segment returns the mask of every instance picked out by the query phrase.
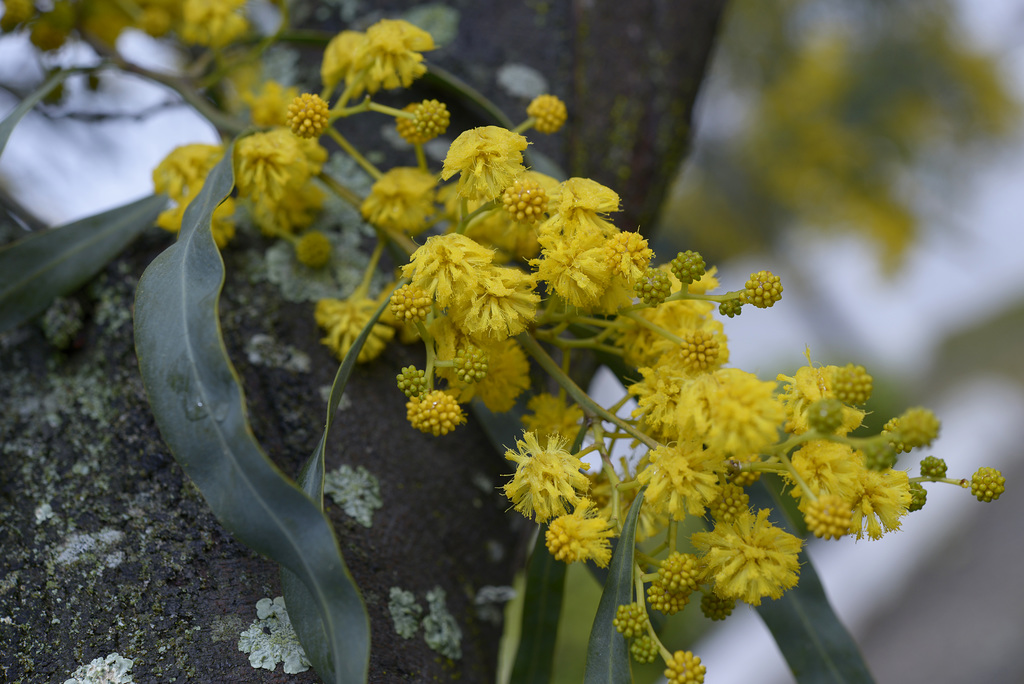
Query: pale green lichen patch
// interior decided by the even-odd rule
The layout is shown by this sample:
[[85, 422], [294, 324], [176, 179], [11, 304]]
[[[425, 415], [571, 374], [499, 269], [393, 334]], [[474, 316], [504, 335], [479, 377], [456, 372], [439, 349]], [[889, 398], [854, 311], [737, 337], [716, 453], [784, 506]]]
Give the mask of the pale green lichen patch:
[[449, 612], [445, 603], [447, 593], [439, 586], [428, 592], [426, 596], [429, 612], [422, 622], [424, 633], [424, 639], [429, 647], [444, 656], [454, 660], [461, 658], [461, 643], [462, 633], [455, 619]]
[[115, 567], [123, 561], [124, 553], [116, 550], [106, 553], [108, 549], [121, 541], [124, 535], [120, 531], [110, 528], [105, 528], [99, 532], [94, 534], [78, 533], [69, 535], [58, 549], [58, 554], [55, 561], [58, 565], [67, 565], [88, 557], [94, 557], [103, 565], [107, 567]]
[[134, 664], [133, 660], [125, 658], [114, 652], [103, 658], [96, 658], [87, 665], [81, 666], [73, 672], [70, 679], [65, 680], [64, 684], [132, 684], [133, 680], [130, 671]]
[[283, 664], [283, 672], [293, 674], [306, 671], [311, 665], [295, 633], [288, 616], [283, 597], [277, 597], [272, 601], [266, 597], [257, 602], [257, 618], [247, 630], [241, 633], [238, 643], [239, 650], [249, 654], [249, 661], [253, 668], [274, 670], [279, 662]]
[[309, 355], [290, 345], [282, 345], [270, 336], [262, 333], [258, 333], [252, 336], [247, 343], [245, 350], [249, 362], [256, 365], [279, 368], [290, 371], [305, 373], [310, 372], [311, 362]]
[[365, 527], [371, 527], [373, 512], [383, 505], [378, 479], [363, 466], [354, 467], [344, 465], [325, 474], [324, 492], [347, 514]]
[[516, 589], [511, 586], [498, 586], [488, 585], [480, 588], [474, 598], [477, 614], [480, 619], [499, 626], [503, 620], [504, 604], [516, 598]]
[[507, 63], [498, 69], [496, 76], [498, 85], [510, 95], [525, 98], [533, 98], [548, 92], [548, 84], [546, 78], [537, 70], [524, 64], [516, 63]]
[[413, 593], [398, 587], [390, 587], [388, 609], [392, 619], [394, 628], [397, 634], [406, 639], [412, 638], [418, 630], [423, 609], [416, 601]]
[[83, 327], [83, 310], [81, 305], [77, 300], [68, 298], [57, 298], [46, 310], [40, 320], [40, 325], [45, 336], [50, 343], [58, 349], [64, 350], [71, 346]]

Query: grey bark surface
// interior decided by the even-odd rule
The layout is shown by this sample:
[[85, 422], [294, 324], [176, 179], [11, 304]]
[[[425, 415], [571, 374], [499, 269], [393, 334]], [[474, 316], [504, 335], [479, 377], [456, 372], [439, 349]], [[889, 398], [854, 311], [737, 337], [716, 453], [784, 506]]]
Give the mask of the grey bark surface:
[[[254, 621], [256, 601], [281, 595], [278, 567], [235, 542], [213, 518], [200, 493], [184, 476], [163, 444], [147, 406], [134, 355], [131, 315], [134, 287], [148, 262], [169, 243], [166, 234], [153, 230], [84, 289], [51, 307], [48, 335], [37, 320], [0, 336], [0, 680], [13, 682], [63, 682], [76, 667], [115, 651], [134, 660], [134, 682], [313, 682], [317, 675], [253, 669], [237, 646], [239, 633]], [[501, 627], [473, 605], [473, 598], [484, 585], [510, 585], [526, 527], [521, 518], [504, 513], [507, 503], [497, 489], [508, 470], [475, 421], [440, 439], [411, 430], [393, 376], [403, 365], [422, 362], [419, 349], [395, 344], [377, 362], [357, 367], [328, 446], [327, 468], [363, 465], [380, 479], [384, 503], [369, 529], [355, 522], [328, 500], [327, 510], [370, 614], [372, 631], [371, 682], [493, 681]], [[685, 150], [692, 107], [723, 3], [626, 2], [636, 15], [623, 24], [610, 3], [460, 3], [457, 38], [429, 59], [462, 77], [517, 118], [529, 100], [497, 85], [495, 72], [508, 63], [525, 64], [546, 75], [573, 112], [568, 132], [537, 143], [539, 149], [575, 174], [587, 174], [621, 191], [628, 218], [616, 222], [626, 230], [660, 202], [660, 193]], [[252, 274], [268, 243], [244, 236], [224, 252], [228, 279], [222, 296], [221, 321], [229, 353], [243, 381], [255, 436], [284, 472], [296, 474], [319, 439], [326, 403], [320, 391], [332, 382], [338, 364], [320, 343], [310, 305], [284, 301], [275, 286]], [[411, 590], [422, 606], [426, 592], [440, 586], [463, 635], [461, 660], [452, 661], [427, 648], [421, 632], [409, 640], [397, 636], [387, 609], [389, 588]], [[262, 335], [285, 356], [306, 355], [311, 361], [307, 371], [251, 354], [253, 338]], [[601, 149], [616, 150], [612, 166], [602, 162]], [[384, 15], [402, 4], [379, 4]], [[468, 120], [481, 115], [467, 107]]]

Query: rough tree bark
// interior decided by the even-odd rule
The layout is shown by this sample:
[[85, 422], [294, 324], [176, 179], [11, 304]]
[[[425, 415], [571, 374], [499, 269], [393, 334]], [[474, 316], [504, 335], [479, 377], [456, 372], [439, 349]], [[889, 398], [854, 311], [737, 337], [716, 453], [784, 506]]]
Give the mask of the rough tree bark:
[[[148, 234], [82, 291], [53, 305], [48, 335], [38, 321], [0, 336], [0, 544], [0, 679], [12, 682], [62, 682], [77, 666], [116, 651], [135, 660], [134, 682], [317, 682], [314, 672], [295, 675], [253, 669], [237, 647], [238, 634], [254, 620], [256, 600], [280, 595], [278, 568], [234, 541], [213, 519], [205, 503], [163, 446], [146, 404], [132, 345], [131, 307], [134, 288], [145, 266], [168, 244], [165, 234]], [[366, 529], [327, 503], [349, 566], [366, 599], [372, 626], [371, 681], [492, 681], [501, 627], [476, 609], [472, 599], [481, 586], [510, 584], [523, 528], [495, 490], [507, 468], [474, 421], [445, 438], [427, 438], [406, 425], [403, 398], [392, 382], [398, 368], [420, 360], [415, 351], [394, 344], [381, 359], [357, 370], [328, 448], [328, 470], [342, 463], [367, 466], [381, 481], [384, 505]], [[620, 191], [625, 211], [616, 222], [626, 230], [649, 222], [686, 148], [691, 111], [719, 20], [724, 0], [607, 2], [576, 2], [452, 3], [459, 25], [455, 39], [428, 59], [467, 81], [509, 112], [521, 112], [527, 101], [495, 76], [504, 66], [525, 64], [545, 76], [573, 113], [568, 132], [535, 145], [574, 175], [588, 175]], [[295, 473], [317, 443], [325, 405], [320, 388], [330, 385], [337, 364], [320, 344], [309, 306], [288, 303], [254, 269], [267, 245], [256, 238], [242, 239], [225, 252], [228, 277], [220, 309], [226, 344], [243, 380], [255, 434], [284, 472]], [[422, 638], [398, 638], [386, 608], [392, 585], [412, 591], [422, 605], [425, 592], [440, 585], [463, 634], [461, 660], [449, 661], [428, 648]], [[374, 3], [373, 16], [392, 15], [414, 3]]]

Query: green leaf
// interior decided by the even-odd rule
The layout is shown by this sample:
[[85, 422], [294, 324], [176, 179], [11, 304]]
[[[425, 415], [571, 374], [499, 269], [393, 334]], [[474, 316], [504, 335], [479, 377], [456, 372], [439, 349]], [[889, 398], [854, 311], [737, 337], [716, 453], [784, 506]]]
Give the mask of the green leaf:
[[547, 549], [545, 541], [545, 528], [541, 527], [527, 568], [526, 583], [520, 641], [510, 681], [514, 684], [546, 684], [550, 682], [567, 568], [566, 564], [555, 559]]
[[37, 89], [18, 104], [0, 124], [0, 153], [1, 155], [15, 127], [26, 114], [71, 74], [78, 73], [81, 69], [70, 69], [55, 72]]
[[328, 520], [304, 491], [275, 467], [256, 442], [248, 423], [241, 385], [224, 347], [218, 319], [218, 302], [224, 279], [224, 267], [210, 230], [213, 210], [227, 197], [233, 187], [232, 144], [210, 174], [197, 198], [186, 208], [179, 240], [156, 258], [143, 275], [137, 290], [135, 313], [135, 343], [143, 380], [160, 433], [181, 466], [201, 491], [219, 521], [243, 543], [296, 574], [314, 598], [330, 648], [329, 655], [336, 668], [330, 682], [341, 684], [365, 682], [368, 673], [369, 635], [365, 606], [345, 567], [337, 541]]
[[613, 625], [619, 605], [628, 604], [633, 601], [633, 580], [635, 532], [644, 496], [642, 490], [636, 497], [626, 517], [609, 564], [609, 571], [590, 634], [584, 684], [619, 684], [632, 681], [628, 648], [625, 640]]
[[[800, 556], [801, 565], [798, 585], [787, 591], [780, 599], [765, 601], [756, 610], [772, 634], [797, 681], [803, 684], [869, 684], [874, 682], [857, 645], [848, 631], [835, 614], [826, 596], [819, 578], [805, 551]], [[751, 506], [755, 508], [773, 508], [771, 519], [774, 523], [792, 533], [794, 526], [785, 514], [778, 516], [775, 512], [787, 510], [781, 504], [778, 493], [760, 482], [747, 490], [751, 495]]]
[[[336, 676], [330, 654], [330, 641], [328, 632], [320, 616], [316, 600], [297, 575], [282, 567], [282, 579], [283, 595], [293, 627], [302, 644], [307, 656], [323, 679], [330, 679]], [[360, 352], [378, 320], [390, 302], [390, 298], [384, 298], [381, 304], [357, 337], [340, 365], [335, 377], [328, 400], [328, 407], [324, 430], [316, 448], [299, 475], [298, 483], [319, 509], [323, 511], [323, 493], [325, 466], [325, 450], [328, 433], [339, 406], [343, 393]], [[355, 590], [354, 580], [349, 576], [349, 581]], [[369, 634], [368, 616], [366, 629]], [[406, 283], [402, 280], [396, 287]]]
[[160, 212], [166, 207], [167, 199], [164, 195], [155, 195], [63, 226], [32, 234], [0, 249], [0, 274], [4, 274], [0, 286], [0, 332], [6, 331], [43, 312], [55, 298], [73, 292], [93, 277], [144, 230], [151, 226]]

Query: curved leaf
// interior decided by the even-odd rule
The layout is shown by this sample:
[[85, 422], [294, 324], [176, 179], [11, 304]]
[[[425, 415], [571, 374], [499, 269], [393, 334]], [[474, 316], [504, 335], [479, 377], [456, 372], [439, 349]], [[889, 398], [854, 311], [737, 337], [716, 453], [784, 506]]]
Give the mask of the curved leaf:
[[[777, 600], [763, 602], [756, 610], [771, 632], [797, 681], [803, 684], [870, 684], [874, 682], [855, 641], [833, 611], [817, 574], [805, 551], [801, 551], [799, 583]], [[771, 518], [774, 523], [793, 533], [794, 527], [785, 512], [777, 493], [761, 481], [749, 489], [752, 506], [774, 509]], [[783, 511], [783, 515], [776, 515], [775, 511]]]
[[[316, 600], [297, 575], [282, 567], [282, 581], [283, 595], [290, 619], [308, 657], [323, 679], [332, 679], [336, 674], [331, 660], [329, 635], [320, 615]], [[330, 391], [325, 427], [318, 445], [299, 475], [298, 483], [319, 509], [323, 511], [323, 494], [325, 463], [325, 449], [328, 432], [338, 409], [343, 393], [360, 352], [378, 320], [390, 302], [390, 298], [385, 298], [353, 343], [339, 367]], [[396, 287], [400, 286], [407, 281], [400, 281]]]
[[15, 127], [26, 114], [71, 74], [80, 72], [82, 69], [69, 69], [55, 72], [31, 94], [22, 100], [0, 123], [0, 153], [1, 155]]
[[248, 424], [241, 384], [224, 348], [218, 320], [218, 301], [224, 278], [224, 267], [210, 231], [212, 213], [233, 187], [232, 145], [210, 174], [197, 198], [186, 208], [179, 240], [155, 259], [143, 275], [136, 294], [135, 341], [143, 380], [159, 430], [179, 463], [202, 492], [219, 521], [243, 543], [298, 575], [315, 600], [327, 637], [335, 670], [331, 683], [365, 682], [368, 670], [369, 632], [364, 604], [346, 568], [332, 528], [318, 507], [299, 487], [276, 468], [259, 447]]
[[619, 606], [633, 601], [633, 580], [635, 531], [644, 497], [642, 489], [635, 499], [624, 522], [609, 565], [609, 570], [592, 628], [589, 640], [584, 684], [620, 684], [632, 680], [628, 648], [624, 637], [616, 630], [613, 624]]
[[144, 230], [151, 226], [168, 202], [166, 196], [155, 195], [63, 226], [32, 234], [0, 250], [0, 332], [6, 331], [43, 312], [55, 298], [73, 292], [94, 276]]

